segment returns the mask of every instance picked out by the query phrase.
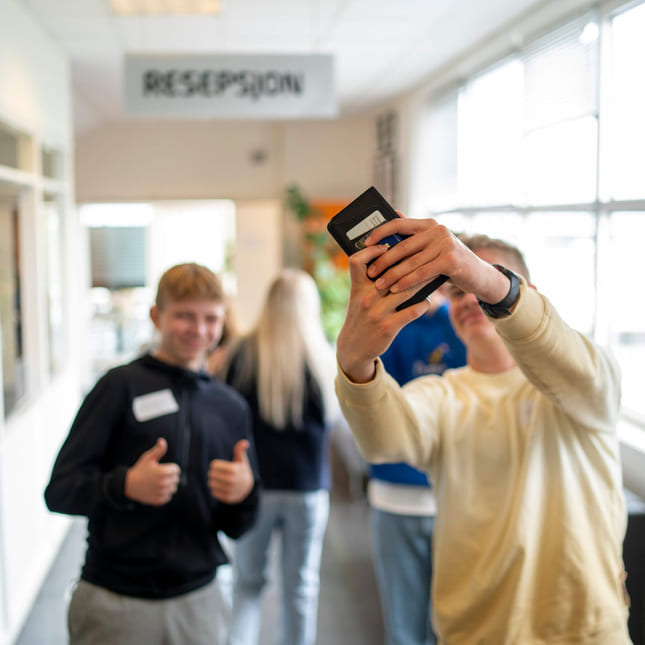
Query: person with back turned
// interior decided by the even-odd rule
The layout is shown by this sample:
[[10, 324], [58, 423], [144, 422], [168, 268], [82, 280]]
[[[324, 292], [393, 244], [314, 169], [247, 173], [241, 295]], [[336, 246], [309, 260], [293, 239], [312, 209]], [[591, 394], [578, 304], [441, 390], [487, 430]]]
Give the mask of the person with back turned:
[[[626, 518], [616, 427], [620, 404], [620, 376], [612, 356], [562, 320], [552, 304], [531, 285], [522, 255], [514, 246], [482, 236], [460, 239], [435, 221], [402, 218], [380, 225], [367, 240], [367, 247], [350, 258], [351, 290], [346, 320], [337, 340], [338, 372], [336, 386], [342, 409], [364, 455], [370, 461], [405, 461], [429, 473], [438, 503], [434, 530], [433, 621], [440, 645], [575, 645], [625, 645], [630, 642], [627, 630], [628, 600], [625, 592], [622, 547]], [[467, 367], [447, 370], [442, 377], [424, 376], [401, 387], [385, 372], [379, 358], [402, 327], [425, 312], [429, 305], [425, 301], [397, 312], [396, 306], [437, 275], [447, 275], [451, 320], [467, 351]], [[393, 232], [411, 236], [389, 249], [378, 242]]]
[[[369, 503], [373, 559], [385, 627], [385, 645], [434, 645], [435, 641], [431, 620], [432, 537], [436, 508], [434, 493], [425, 474], [404, 462], [371, 464], [367, 493]], [[441, 375], [447, 368], [460, 367], [465, 364], [465, 348], [455, 333], [450, 321], [448, 304], [442, 293], [434, 292], [429, 310], [403, 328], [380, 358], [386, 370], [401, 386], [417, 377], [430, 374]]]
[[225, 379], [248, 401], [252, 411], [254, 436], [263, 488], [263, 494], [256, 524], [233, 548], [233, 615], [229, 645], [256, 645], [260, 642], [263, 594], [270, 576], [272, 538], [278, 538], [280, 545], [280, 615], [278, 631], [270, 640], [280, 645], [314, 645], [316, 638], [322, 547], [328, 519], [331, 472], [329, 457], [329, 432], [338, 410], [334, 389], [335, 363], [333, 349], [327, 340], [322, 326], [320, 297], [314, 279], [302, 269], [286, 268], [271, 282], [256, 324], [233, 351]]

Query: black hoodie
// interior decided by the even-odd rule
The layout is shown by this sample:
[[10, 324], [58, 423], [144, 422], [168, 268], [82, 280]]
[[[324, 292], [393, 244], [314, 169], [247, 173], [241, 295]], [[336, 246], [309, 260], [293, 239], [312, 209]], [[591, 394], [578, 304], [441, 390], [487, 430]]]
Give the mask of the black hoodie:
[[[100, 379], [84, 401], [56, 460], [45, 494], [46, 504], [51, 511], [88, 517], [88, 549], [80, 578], [118, 593], [145, 598], [169, 598], [199, 588], [212, 580], [219, 565], [228, 561], [216, 534], [221, 530], [233, 539], [241, 535], [254, 523], [259, 499], [258, 476], [249, 409], [246, 403], [236, 392], [207, 375], [170, 365], [147, 354], [126, 365], [110, 370]], [[160, 461], [178, 463], [182, 473], [178, 490], [168, 503], [157, 507], [133, 502], [124, 496], [125, 474], [142, 453], [153, 447], [160, 436], [167, 441], [168, 451]], [[252, 491], [240, 504], [225, 504], [213, 498], [206, 483], [210, 461], [216, 458], [232, 460], [235, 442], [247, 438], [251, 443], [248, 455], [257, 482]]]

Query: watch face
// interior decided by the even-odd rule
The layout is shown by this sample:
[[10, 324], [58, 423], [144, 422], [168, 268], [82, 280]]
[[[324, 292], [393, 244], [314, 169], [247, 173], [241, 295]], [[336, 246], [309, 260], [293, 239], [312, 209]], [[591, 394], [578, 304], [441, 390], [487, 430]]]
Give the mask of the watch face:
[[498, 264], [492, 265], [499, 271], [508, 277], [510, 281], [509, 290], [506, 296], [499, 302], [494, 304], [486, 303], [478, 299], [478, 302], [482, 310], [490, 317], [495, 318], [499, 318], [507, 316], [511, 314], [511, 309], [515, 304], [519, 296], [521, 280], [515, 273], [503, 266]]

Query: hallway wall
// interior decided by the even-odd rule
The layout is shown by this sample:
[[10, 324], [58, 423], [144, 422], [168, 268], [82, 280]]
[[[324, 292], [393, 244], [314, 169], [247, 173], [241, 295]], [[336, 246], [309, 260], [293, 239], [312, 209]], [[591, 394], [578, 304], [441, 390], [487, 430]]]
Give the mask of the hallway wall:
[[109, 124], [79, 136], [76, 142], [76, 199], [78, 203], [115, 200], [194, 199], [229, 198], [238, 200], [281, 198], [287, 185], [295, 182], [310, 199], [350, 199], [372, 179], [371, 166], [375, 144], [375, 122], [368, 116], [327, 121], [278, 122], [256, 121], [133, 121], [121, 124]]
[[[72, 209], [72, 125], [69, 66], [63, 54], [34, 22], [18, 0], [1, 0], [0, 5], [0, 121], [6, 130], [20, 133], [18, 168], [0, 166], [0, 184], [14, 196], [18, 215], [21, 264], [22, 335], [24, 348], [26, 394], [6, 420], [0, 402], [0, 644], [11, 643], [18, 632], [69, 523], [68, 518], [51, 515], [44, 506], [43, 491], [53, 460], [78, 404], [80, 392], [79, 366], [81, 313], [78, 297], [83, 276], [80, 259], [83, 254], [79, 231]], [[48, 368], [47, 322], [44, 315], [47, 290], [47, 268], [42, 251], [46, 249], [45, 202], [55, 195], [66, 253], [64, 275], [74, 275], [76, 280], [64, 280], [63, 303], [70, 323], [66, 331], [68, 352], [64, 367], [53, 375]], [[43, 178], [42, 148], [55, 149], [62, 163], [60, 175], [56, 180]]]
[[253, 323], [266, 288], [282, 265], [284, 236], [293, 235], [293, 228], [287, 225], [283, 202], [285, 188], [295, 183], [308, 199], [349, 201], [372, 183], [372, 164], [375, 148], [375, 119], [368, 116], [327, 121], [278, 122], [166, 121], [143, 121], [107, 125], [82, 135], [76, 142], [76, 202], [199, 199], [235, 199], [237, 209], [235, 266], [238, 288], [238, 306], [241, 322], [246, 328]]

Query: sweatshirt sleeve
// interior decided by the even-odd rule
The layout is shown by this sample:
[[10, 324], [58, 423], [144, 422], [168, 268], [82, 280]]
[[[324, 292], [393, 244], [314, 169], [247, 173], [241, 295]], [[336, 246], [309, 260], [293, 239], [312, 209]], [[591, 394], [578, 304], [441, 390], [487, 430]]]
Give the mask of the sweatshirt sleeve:
[[614, 432], [620, 406], [620, 373], [616, 362], [610, 354], [564, 322], [548, 299], [530, 287], [522, 280], [519, 299], [513, 313], [505, 318], [493, 320], [498, 332], [529, 381], [558, 407], [592, 431]]
[[440, 378], [428, 377], [411, 382], [402, 389], [394, 379], [386, 372], [380, 359], [376, 363], [376, 373], [373, 380], [364, 384], [357, 384], [349, 381], [339, 366], [336, 381], [336, 390], [342, 411], [353, 433], [362, 456], [371, 463], [397, 462], [403, 461], [423, 470], [427, 470], [438, 441], [438, 431], [437, 416]]
[[124, 497], [124, 487], [127, 468], [123, 466], [107, 468], [112, 441], [122, 422], [122, 416], [127, 408], [127, 395], [125, 386], [112, 370], [101, 378], [83, 401], [67, 437], [60, 450], [53, 467], [51, 477], [45, 491], [45, 502], [51, 511], [73, 515], [91, 516], [100, 505], [105, 503], [117, 508], [127, 509], [133, 505]]
[[257, 456], [252, 434], [252, 426], [250, 410], [246, 404], [239, 424], [231, 424], [235, 427], [239, 427], [241, 435], [238, 439], [245, 438], [249, 440], [249, 447], [247, 454], [255, 480], [254, 486], [245, 499], [236, 504], [217, 503], [217, 518], [215, 524], [218, 530], [222, 530], [225, 534], [234, 539], [240, 537], [255, 523], [260, 501], [261, 487]]

